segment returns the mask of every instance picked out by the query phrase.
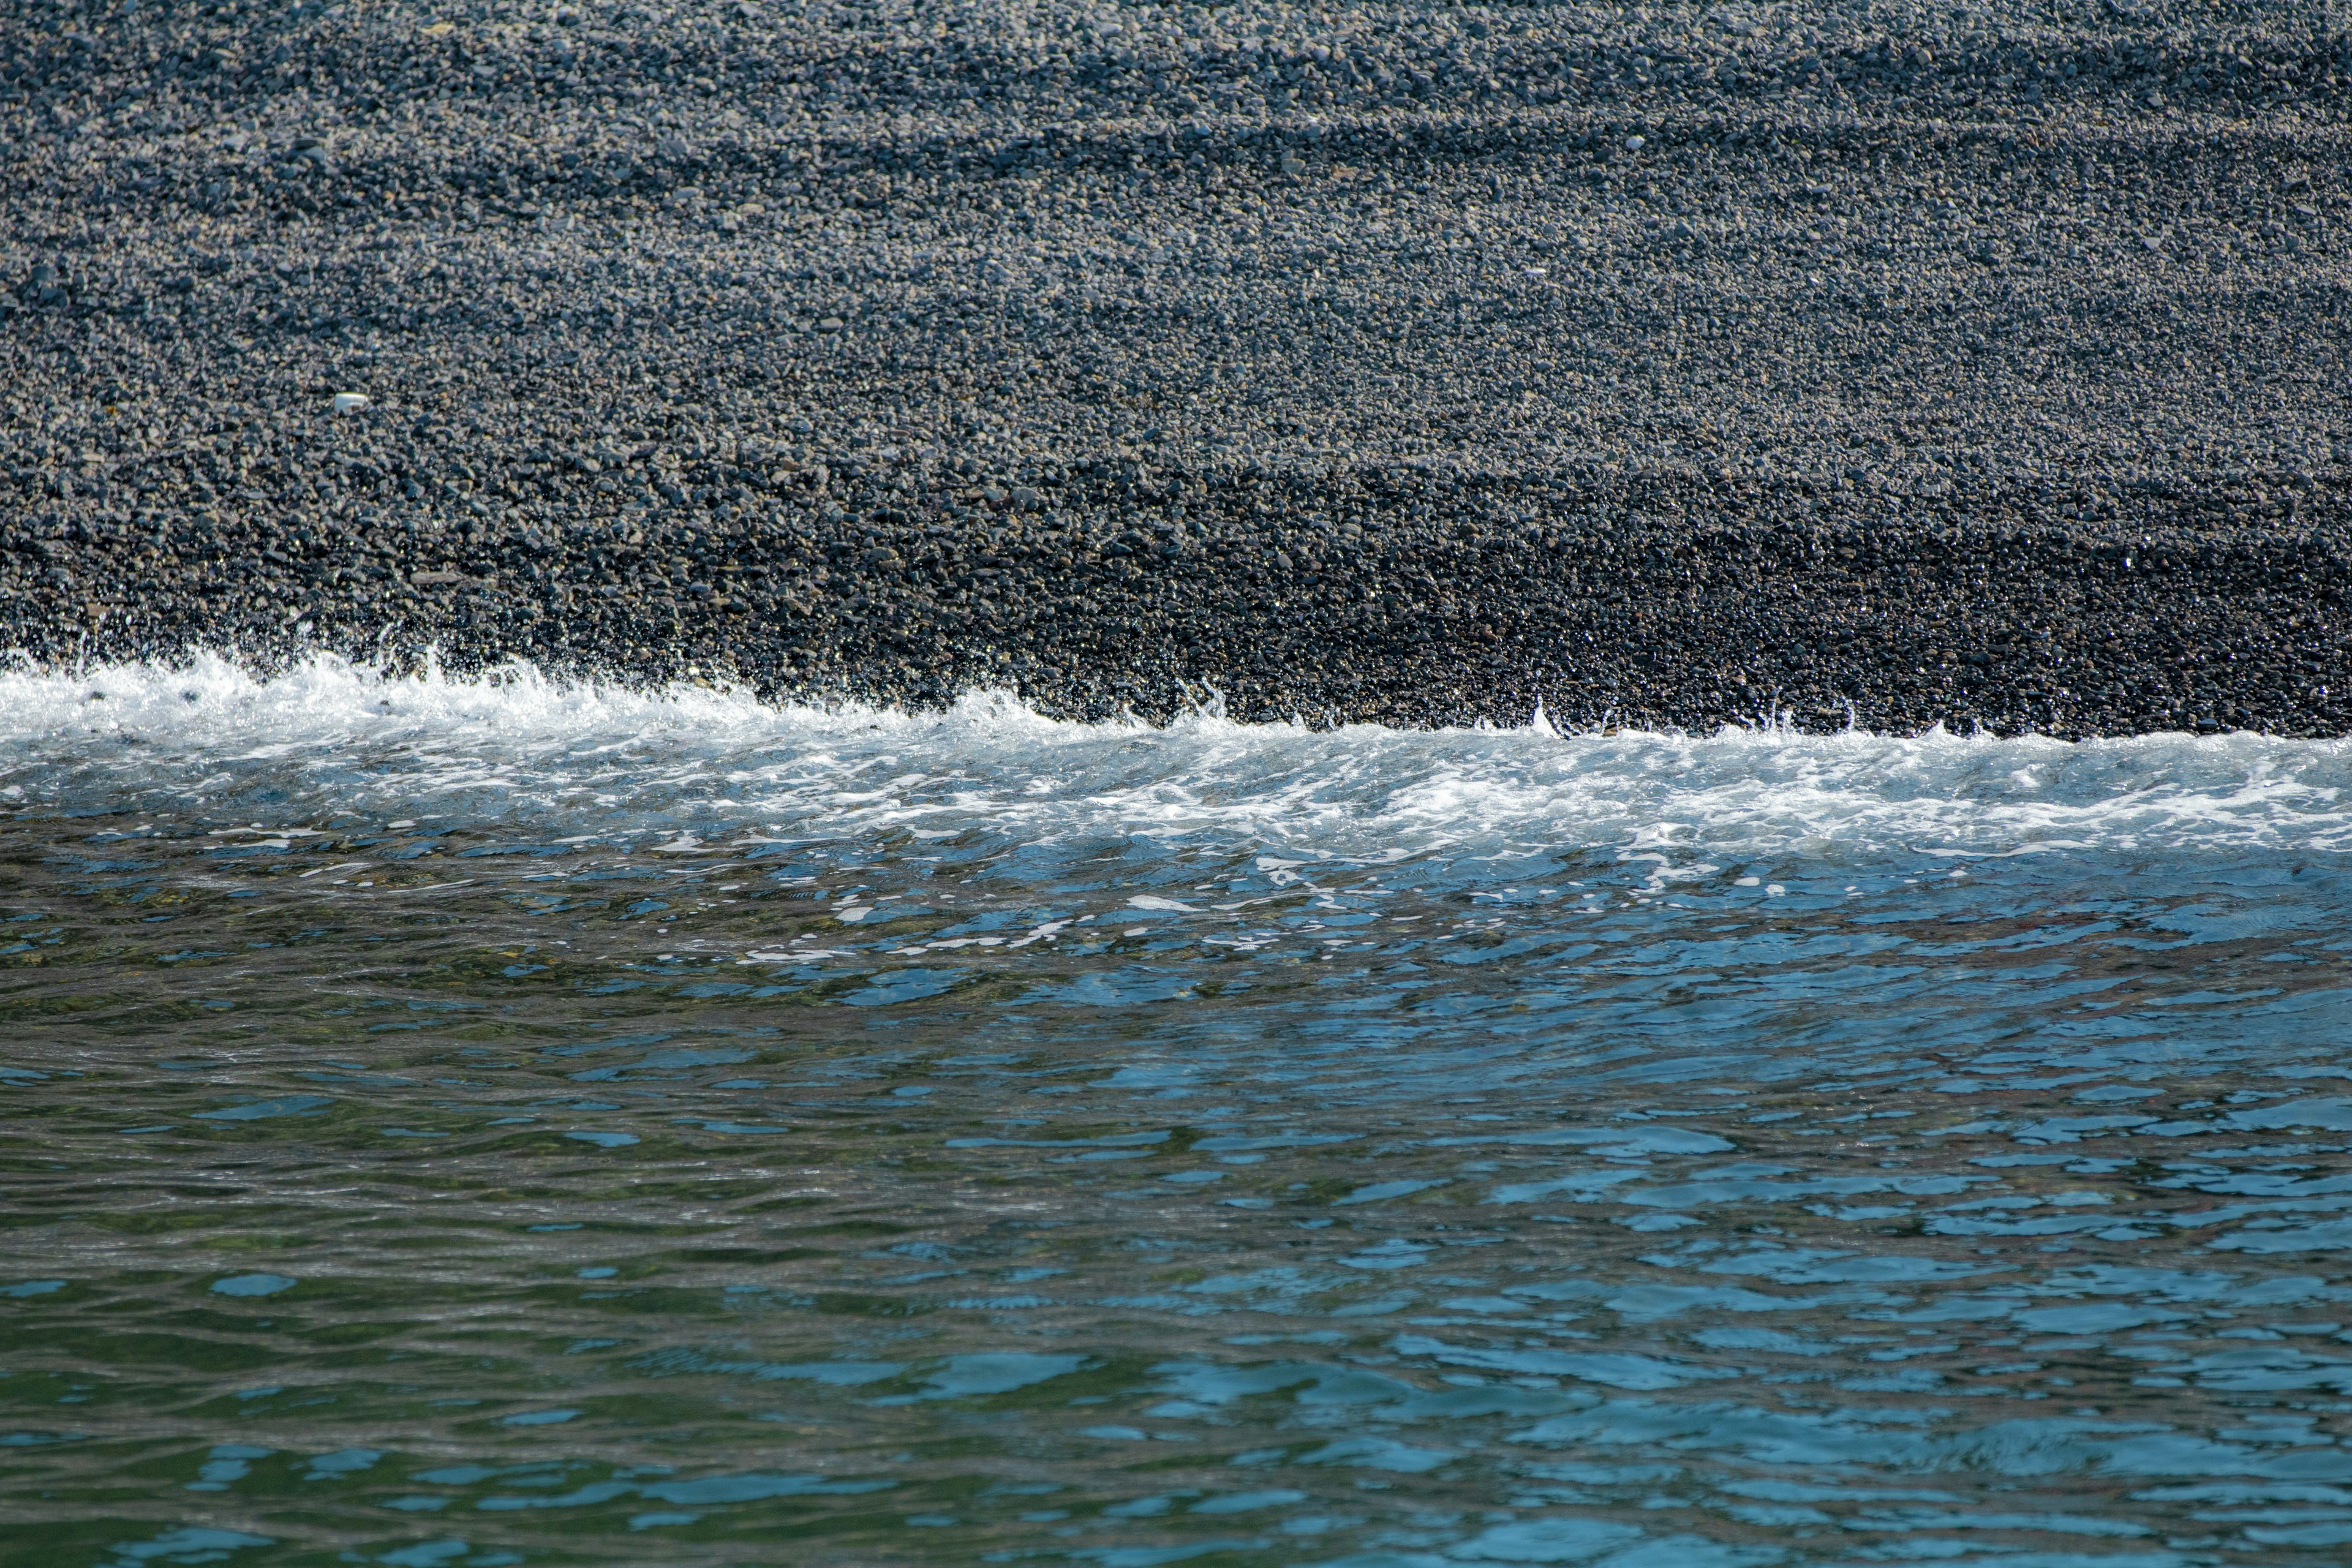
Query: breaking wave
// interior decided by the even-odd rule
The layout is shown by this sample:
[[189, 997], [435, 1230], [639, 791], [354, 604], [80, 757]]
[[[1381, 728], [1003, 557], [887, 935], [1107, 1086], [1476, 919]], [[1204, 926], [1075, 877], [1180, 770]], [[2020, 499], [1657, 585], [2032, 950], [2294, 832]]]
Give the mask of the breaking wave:
[[1231, 721], [1214, 702], [1166, 724], [1053, 720], [1002, 690], [974, 691], [938, 712], [764, 700], [747, 691], [686, 683], [652, 688], [554, 679], [520, 663], [479, 674], [395, 673], [325, 656], [264, 676], [223, 658], [0, 674], [0, 795], [20, 810], [134, 810], [239, 820], [431, 812], [447, 820], [606, 836], [753, 831], [806, 837], [986, 832], [1025, 838], [1145, 837], [1370, 862], [1612, 848], [1836, 856], [1924, 851], [1990, 856], [2070, 849], [2343, 848], [2352, 846], [2352, 742], [2167, 733], [2082, 742], [1944, 733], [1811, 735], [1770, 724], [1699, 733], [1559, 731], [1539, 712], [1517, 727], [1425, 731]]

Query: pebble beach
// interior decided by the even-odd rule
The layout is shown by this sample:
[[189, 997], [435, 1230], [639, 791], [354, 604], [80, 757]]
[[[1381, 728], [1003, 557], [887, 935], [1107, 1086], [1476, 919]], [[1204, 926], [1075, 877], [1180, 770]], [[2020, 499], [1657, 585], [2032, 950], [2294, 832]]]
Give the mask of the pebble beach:
[[743, 684], [763, 694], [933, 706], [986, 686], [1071, 718], [1221, 704], [1236, 717], [1351, 721], [1710, 727], [1729, 721], [2086, 734], [2242, 729], [2331, 736], [2352, 728], [2347, 521], [2346, 34], [2319, 7], [1871, 6], [329, 5], [13, 6], [0, 45], [0, 642], [44, 664], [224, 651], [267, 665], [320, 650], [364, 660]]

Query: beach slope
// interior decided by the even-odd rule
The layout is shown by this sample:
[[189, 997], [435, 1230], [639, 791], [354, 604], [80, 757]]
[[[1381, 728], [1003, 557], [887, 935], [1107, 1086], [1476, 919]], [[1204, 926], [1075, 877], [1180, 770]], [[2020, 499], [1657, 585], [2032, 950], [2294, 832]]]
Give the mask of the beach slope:
[[2352, 730], [2347, 521], [2347, 44], [2317, 7], [1745, 8], [735, 5], [13, 9], [0, 22], [0, 641], [47, 660], [226, 647], [270, 659], [301, 650], [748, 680], [763, 689], [935, 702], [979, 684], [1013, 687], [1050, 711], [1160, 713], [1219, 692], [1234, 714], [1430, 722], [1711, 723], [1764, 716], [1884, 728]]

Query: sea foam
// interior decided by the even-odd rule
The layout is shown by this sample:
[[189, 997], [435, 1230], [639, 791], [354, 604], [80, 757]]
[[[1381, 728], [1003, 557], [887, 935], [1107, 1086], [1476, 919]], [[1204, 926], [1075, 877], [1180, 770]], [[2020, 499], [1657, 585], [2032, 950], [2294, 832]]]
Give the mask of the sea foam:
[[1378, 863], [1577, 849], [1701, 853], [2007, 855], [2063, 850], [2352, 848], [2352, 742], [2161, 733], [2072, 743], [2045, 736], [1807, 734], [1769, 721], [1703, 734], [1630, 731], [1561, 733], [1539, 713], [1513, 727], [1422, 731], [1232, 721], [1213, 700], [1166, 724], [1053, 720], [1002, 690], [972, 691], [944, 710], [907, 712], [849, 702], [768, 701], [740, 689], [557, 679], [520, 663], [474, 675], [394, 673], [322, 656], [264, 676], [226, 658], [0, 674], [0, 792], [19, 808], [268, 816], [268, 820], [431, 812], [443, 819], [599, 834], [748, 832], [816, 837], [986, 832], [1029, 839], [1139, 836]]

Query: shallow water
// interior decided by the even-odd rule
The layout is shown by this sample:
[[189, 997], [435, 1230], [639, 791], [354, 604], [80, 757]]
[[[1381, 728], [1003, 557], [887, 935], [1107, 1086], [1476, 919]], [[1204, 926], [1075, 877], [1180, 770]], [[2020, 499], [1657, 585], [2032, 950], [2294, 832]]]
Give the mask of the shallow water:
[[736, 693], [381, 677], [326, 661], [260, 683], [226, 664], [0, 677], [0, 1051], [8, 1243], [0, 1257], [0, 1485], [16, 1548], [38, 1563], [609, 1563], [1605, 1564], [1614, 1568], [1931, 1562], [2031, 1567], [2341, 1562], [2352, 1549], [2352, 1172], [2347, 964], [2352, 746], [2238, 736], [2113, 741], [1455, 731], [1054, 724], [992, 696], [935, 717], [768, 708]]

